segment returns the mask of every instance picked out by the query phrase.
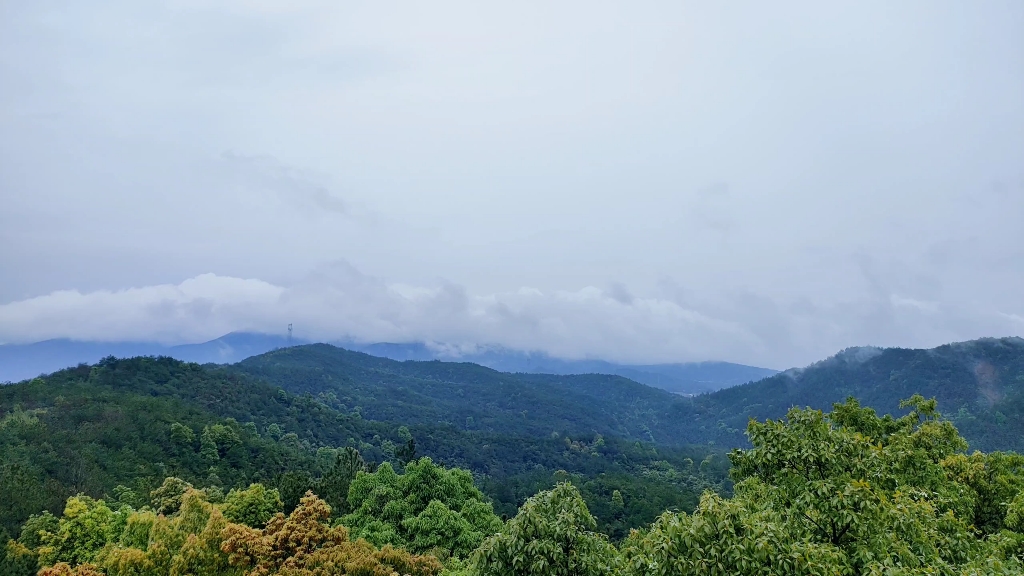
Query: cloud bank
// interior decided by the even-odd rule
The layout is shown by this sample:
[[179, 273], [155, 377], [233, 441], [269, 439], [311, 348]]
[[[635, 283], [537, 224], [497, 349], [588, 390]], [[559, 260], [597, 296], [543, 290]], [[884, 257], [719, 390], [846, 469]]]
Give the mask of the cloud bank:
[[[997, 311], [954, 309], [893, 294], [881, 300], [849, 302], [826, 307], [769, 301], [748, 295], [688, 306], [664, 291], [656, 296], [633, 295], [620, 283], [603, 289], [588, 287], [575, 291], [543, 291], [529, 288], [485, 295], [469, 294], [465, 288], [449, 283], [428, 287], [391, 283], [363, 274], [345, 262], [323, 267], [287, 288], [259, 280], [203, 274], [174, 285], [158, 285], [115, 291], [61, 291], [0, 306], [0, 340], [12, 343], [57, 338], [152, 341], [172, 344], [203, 341], [234, 331], [256, 331], [283, 334], [286, 324], [294, 323], [297, 337], [322, 341], [349, 339], [366, 342], [429, 342], [468, 350], [480, 345], [498, 345], [521, 350], [540, 350], [565, 358], [600, 358], [623, 362], [668, 362], [722, 359], [782, 368], [812, 362], [854, 342], [930, 346], [963, 336], [1018, 334], [1024, 331], [1024, 321], [1018, 316]], [[966, 333], [963, 318], [971, 319]]]

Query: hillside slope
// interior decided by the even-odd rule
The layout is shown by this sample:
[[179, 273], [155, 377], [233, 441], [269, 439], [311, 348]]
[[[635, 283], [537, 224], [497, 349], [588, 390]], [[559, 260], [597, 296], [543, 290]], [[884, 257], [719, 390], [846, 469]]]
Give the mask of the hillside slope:
[[[195, 364], [186, 364], [167, 358], [139, 358], [131, 360], [106, 360], [95, 366], [82, 366], [23, 383], [0, 387], [0, 501], [17, 505], [0, 507], [0, 526], [21, 522], [26, 514], [53, 508], [78, 492], [99, 496], [122, 484], [145, 495], [167, 475], [179, 476], [200, 485], [236, 486], [258, 481], [271, 481], [288, 470], [315, 471], [315, 458], [309, 447], [343, 444], [348, 436], [371, 437], [374, 431], [354, 419], [347, 419], [313, 403], [278, 395], [275, 388], [234, 375], [215, 375]], [[204, 431], [213, 430], [213, 451], [204, 452]], [[301, 432], [283, 440], [284, 431]]]
[[605, 530], [622, 532], [650, 521], [665, 508], [692, 509], [703, 488], [724, 486], [726, 459], [717, 456], [700, 465], [710, 455], [707, 449], [657, 447], [611, 436], [549, 434], [556, 424], [537, 425], [548, 433], [534, 437], [530, 428], [511, 425], [503, 429], [470, 430], [418, 419], [415, 404], [403, 404], [393, 416], [409, 415], [409, 419], [378, 423], [353, 410], [340, 410], [308, 395], [295, 395], [238, 371], [162, 358], [107, 359], [16, 384], [0, 386], [0, 530], [12, 533], [28, 515], [46, 509], [57, 514], [68, 497], [81, 492], [94, 497], [114, 496], [120, 484], [143, 496], [169, 476], [178, 476], [198, 486], [215, 486], [226, 490], [260, 481], [296, 498], [332, 467], [338, 449], [356, 448], [369, 463], [392, 462], [398, 467], [412, 456], [428, 456], [441, 463], [471, 470], [499, 513], [512, 514], [525, 498], [566, 475], [577, 480], [592, 507], [607, 508], [614, 489], [626, 496], [625, 516], [605, 517]]
[[[614, 374], [678, 394], [692, 394], [712, 391], [752, 381], [774, 374], [774, 370], [723, 362], [699, 362], [672, 364], [628, 365], [599, 360], [570, 360], [555, 358], [540, 352], [523, 352], [495, 346], [483, 347], [474, 352], [465, 353], [443, 346], [429, 346], [423, 343], [364, 343], [347, 341], [333, 343], [346, 349], [395, 360], [470, 362], [505, 372], [557, 374]], [[0, 344], [0, 382], [15, 382], [85, 363], [94, 363], [105, 357], [166, 356], [188, 362], [227, 364], [283, 347], [311, 343], [301, 339], [292, 339], [281, 335], [245, 332], [233, 332], [205, 342], [172, 346], [149, 342], [105, 342], [58, 339], [25, 344]]]
[[277, 350], [247, 359], [228, 368], [270, 382], [292, 393], [312, 395], [341, 410], [357, 410], [366, 418], [379, 421], [450, 425], [461, 429], [500, 432], [514, 430], [522, 434], [540, 437], [556, 434], [602, 434], [649, 441], [664, 445], [686, 445], [685, 425], [669, 418], [673, 405], [687, 401], [682, 397], [617, 376], [595, 374], [577, 375], [507, 374], [471, 363], [394, 361], [320, 343]]
[[689, 395], [713, 391], [757, 380], [776, 374], [776, 370], [732, 363], [711, 361], [663, 364], [623, 364], [596, 359], [579, 359], [575, 360], [556, 358], [542, 352], [524, 352], [497, 346], [483, 347], [471, 352], [437, 350], [420, 343], [397, 344], [393, 343], [364, 344], [351, 342], [335, 342], [339, 347], [399, 361], [412, 360], [422, 361], [433, 360], [474, 363], [503, 372], [518, 373], [569, 375], [586, 374], [606, 374], [622, 376], [644, 384], [678, 394]]
[[673, 406], [675, 419], [689, 424], [687, 438], [694, 442], [709, 442], [729, 446], [741, 445], [745, 440], [743, 432], [749, 419], [780, 418], [791, 405], [826, 409], [850, 396], [881, 413], [897, 413], [900, 400], [917, 393], [938, 399], [939, 410], [954, 422], [973, 448], [984, 450], [1014, 450], [1024, 452], [1024, 338], [1000, 338], [956, 343], [925, 350], [890, 348], [852, 348], [805, 368], [790, 370], [762, 380], [694, 398]]

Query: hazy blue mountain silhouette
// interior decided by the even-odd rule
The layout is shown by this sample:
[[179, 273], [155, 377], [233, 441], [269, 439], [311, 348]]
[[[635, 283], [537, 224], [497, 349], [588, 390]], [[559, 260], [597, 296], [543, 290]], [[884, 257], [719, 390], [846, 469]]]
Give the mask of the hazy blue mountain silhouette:
[[[566, 375], [594, 373], [620, 375], [645, 384], [680, 394], [694, 394], [712, 391], [760, 379], [775, 374], [773, 370], [723, 362], [635, 365], [620, 364], [597, 359], [569, 360], [552, 357], [544, 353], [517, 351], [495, 346], [482, 348], [470, 353], [455, 353], [444, 347], [429, 346], [423, 343], [361, 343], [350, 341], [334, 341], [335, 345], [351, 350], [400, 361], [411, 360], [438, 360], [471, 362], [504, 372], [543, 373]], [[202, 343], [172, 346], [142, 342], [100, 342], [57, 339], [28, 344], [0, 345], [0, 382], [15, 382], [83, 363], [94, 363], [103, 357], [166, 356], [189, 362], [226, 364], [239, 362], [247, 358], [279, 348], [311, 342], [301, 339], [291, 339], [282, 335], [242, 332], [236, 332]]]
[[[289, 345], [288, 337], [254, 333], [231, 333], [219, 338], [201, 343], [173, 346], [142, 342], [102, 342], [56, 339], [28, 344], [16, 344], [0, 345], [0, 382], [8, 381], [15, 382], [85, 363], [94, 363], [106, 356], [125, 358], [139, 356], [168, 356], [184, 361], [203, 363], [233, 363], [258, 354]], [[295, 344], [307, 343], [296, 339]]]
[[45, 374], [82, 363], [94, 363], [101, 358], [112, 355], [119, 357], [148, 356], [164, 354], [167, 348], [158, 344], [131, 342], [99, 342], [77, 341], [65, 339], [54, 339], [28, 344], [12, 344], [0, 345], [0, 382], [8, 381], [15, 382]]
[[591, 373], [619, 375], [650, 386], [681, 394], [699, 394], [762, 379], [777, 374], [775, 370], [725, 362], [706, 362], [636, 365], [623, 364], [597, 359], [572, 360], [556, 358], [544, 353], [515, 351], [500, 347], [491, 347], [468, 353], [456, 354], [433, 350], [422, 343], [408, 344], [391, 344], [381, 343], [361, 346], [357, 344], [336, 343], [342, 347], [396, 360], [431, 360], [435, 359], [476, 363], [502, 372], [570, 375]]

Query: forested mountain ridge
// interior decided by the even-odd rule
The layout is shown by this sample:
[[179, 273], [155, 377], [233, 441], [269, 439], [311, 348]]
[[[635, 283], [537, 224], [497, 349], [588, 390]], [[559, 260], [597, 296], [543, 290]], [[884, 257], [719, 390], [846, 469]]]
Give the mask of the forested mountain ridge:
[[213, 484], [231, 486], [270, 480], [288, 471], [316, 471], [315, 446], [345, 445], [349, 436], [361, 440], [387, 430], [340, 414], [308, 400], [279, 395], [274, 387], [237, 375], [214, 375], [198, 365], [182, 363], [168, 358], [140, 358], [129, 360], [107, 359], [94, 366], [84, 365], [18, 384], [0, 387], [0, 500], [14, 504], [0, 510], [0, 526], [11, 527], [31, 513], [52, 508], [78, 492], [100, 497], [120, 484], [144, 494], [154, 489], [167, 475], [180, 476], [203, 486]]
[[[108, 359], [0, 388], [0, 539], [10, 537], [0, 555], [0, 573], [53, 576], [191, 573], [231, 575], [405, 573], [427, 576], [501, 575], [526, 564], [529, 574], [704, 574], [712, 564], [723, 574], [793, 574], [878, 573], [885, 566], [915, 567], [905, 574], [1020, 574], [1024, 552], [1024, 459], [1014, 453], [970, 453], [950, 421], [939, 418], [935, 402], [907, 392], [919, 390], [953, 404], [953, 419], [982, 432], [981, 441], [1012, 443], [1019, 424], [1023, 341], [990, 339], [925, 350], [850, 349], [812, 366], [730, 390], [686, 399], [614, 376], [554, 376], [498, 373], [476, 365], [438, 362], [394, 362], [322, 345], [281, 349], [236, 366], [202, 366], [164, 358]], [[735, 419], [785, 403], [814, 405], [852, 394], [863, 396], [865, 405], [893, 402], [908, 415], [882, 418], [855, 401], [837, 405], [831, 413], [790, 408], [778, 419], [745, 427], [752, 449], [731, 452], [735, 498], [721, 452], [638, 442], [671, 434], [725, 444], [734, 437], [722, 416]], [[461, 425], [444, 413], [460, 404], [472, 415]]]
[[937, 399], [943, 414], [954, 422], [973, 448], [988, 450], [1013, 450], [1024, 453], [1024, 338], [1008, 337], [983, 339], [946, 345], [931, 349], [877, 348], [851, 348], [805, 368], [788, 370], [768, 378], [693, 398], [674, 405], [676, 419], [689, 424], [687, 437], [692, 442], [710, 442], [726, 446], [743, 445], [747, 422], [751, 419], [780, 418], [792, 405], [824, 409], [851, 396], [882, 413], [897, 411], [900, 401], [916, 393]]
[[[369, 473], [355, 450], [339, 454], [334, 466], [344, 483], [319, 483], [292, 506], [284, 503], [278, 490], [259, 484], [226, 492], [216, 487], [197, 489], [180, 478], [169, 477], [147, 495], [120, 488], [108, 499], [70, 496], [62, 511], [34, 513], [0, 550], [0, 573], [12, 576], [398, 576], [551, 576], [567, 574], [582, 576], [820, 576], [846, 574], [918, 576], [1022, 576], [1024, 565], [1024, 457], [1010, 453], [965, 453], [967, 445], [950, 422], [939, 418], [935, 401], [915, 395], [901, 404], [910, 414], [884, 417], [850, 399], [829, 412], [793, 408], [781, 420], [750, 423], [747, 432], [752, 448], [729, 453], [736, 492], [729, 498], [707, 490], [692, 513], [667, 510], [649, 525], [614, 540], [597, 531], [599, 523], [577, 487], [564, 481], [527, 499], [512, 519], [497, 518], [466, 470], [441, 468], [426, 458], [409, 462], [400, 474], [387, 461]], [[616, 490], [605, 513], [614, 518], [622, 515], [624, 496]], [[315, 491], [348, 495], [331, 504]]]
[[594, 432], [574, 434], [547, 425], [539, 438], [512, 418], [502, 430], [473, 430], [429, 422], [415, 423], [416, 407], [407, 405], [410, 423], [372, 421], [356, 410], [340, 410], [311, 395], [296, 395], [237, 371], [161, 358], [106, 359], [93, 366], [84, 365], [17, 384], [0, 387], [0, 503], [0, 528], [12, 532], [28, 515], [46, 509], [56, 513], [65, 499], [80, 492], [93, 497], [112, 496], [119, 485], [139, 494], [148, 494], [167, 476], [180, 477], [198, 487], [214, 487], [226, 491], [255, 481], [280, 489], [286, 505], [294, 505], [305, 490], [328, 484], [335, 457], [344, 449], [356, 449], [370, 465], [390, 461], [397, 467], [417, 456], [429, 456], [446, 465], [471, 470], [499, 513], [512, 514], [525, 498], [561, 479], [576, 482], [592, 506], [601, 511], [611, 505], [611, 494], [618, 489], [625, 505], [618, 516], [604, 515], [602, 529], [620, 536], [667, 508], [691, 509], [703, 488], [722, 485], [728, 467], [723, 456], [711, 457], [708, 450], [658, 446]]
[[[693, 394], [715, 390], [759, 379], [774, 374], [775, 370], [724, 362], [697, 362], [647, 365], [623, 364], [597, 359], [574, 360], [557, 358], [542, 352], [513, 350], [499, 346], [481, 346], [469, 351], [439, 344], [339, 341], [330, 343], [346, 349], [395, 360], [470, 362], [504, 372], [546, 374], [612, 374], [626, 377], [653, 387], [681, 394]], [[190, 344], [168, 345], [152, 342], [115, 342], [56, 339], [24, 344], [0, 344], [0, 382], [16, 382], [83, 363], [92, 364], [105, 357], [167, 356], [187, 362], [227, 364], [239, 362], [246, 358], [280, 348], [312, 343], [307, 340], [276, 334], [248, 332], [232, 332], [212, 340]]]
[[686, 445], [685, 425], [669, 417], [673, 405], [685, 402], [686, 398], [618, 376], [594, 374], [582, 375], [507, 374], [474, 364], [433, 361], [394, 361], [320, 343], [274, 350], [224, 368], [262, 379], [295, 394], [308, 393], [341, 410], [357, 410], [367, 419], [414, 424], [444, 424], [466, 429], [499, 432], [512, 429], [540, 437], [556, 433], [599, 433], [649, 441], [664, 445]]
[[463, 429], [502, 430], [510, 426], [536, 436], [557, 432], [593, 432], [641, 439], [665, 445], [709, 444], [725, 448], [745, 445], [744, 430], [749, 419], [780, 418], [792, 405], [826, 409], [852, 395], [882, 413], [897, 411], [900, 400], [917, 393], [937, 399], [946, 416], [954, 421], [973, 447], [989, 450], [1006, 449], [1024, 451], [1024, 338], [992, 338], [945, 345], [932, 349], [852, 348], [804, 368], [792, 369], [761, 380], [690, 398], [671, 394], [617, 376], [517, 374], [500, 373], [474, 364], [431, 361], [395, 361], [321, 344], [274, 350], [226, 368], [264, 379], [291, 392], [312, 394], [343, 410], [357, 409], [372, 420], [449, 424]]
[[605, 374], [622, 376], [653, 387], [680, 394], [689, 395], [712, 391], [760, 379], [775, 374], [777, 370], [719, 361], [711, 361], [659, 364], [623, 364], [597, 359], [562, 359], [542, 352], [513, 350], [498, 346], [482, 346], [474, 350], [453, 352], [439, 351], [420, 343], [395, 344], [391, 343], [362, 344], [353, 342], [334, 342], [334, 344], [347, 349], [396, 360], [440, 360], [450, 362], [468, 362], [488, 367], [502, 372], [563, 375], [578, 374]]

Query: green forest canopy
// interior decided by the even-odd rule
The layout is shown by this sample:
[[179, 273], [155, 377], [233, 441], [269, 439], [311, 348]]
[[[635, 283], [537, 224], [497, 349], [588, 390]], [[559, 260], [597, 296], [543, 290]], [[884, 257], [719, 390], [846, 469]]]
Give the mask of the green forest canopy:
[[446, 424], [402, 424], [367, 420], [357, 411], [342, 412], [309, 395], [293, 395], [250, 376], [161, 358], [122, 359], [108, 359], [94, 366], [82, 366], [0, 389], [0, 503], [0, 526], [12, 534], [29, 515], [44, 509], [59, 513], [68, 497], [81, 493], [94, 498], [108, 497], [120, 484], [143, 496], [158, 487], [165, 477], [179, 477], [197, 486], [218, 487], [225, 491], [258, 482], [279, 490], [287, 512], [312, 488], [341, 514], [346, 513], [347, 477], [359, 463], [338, 464], [338, 458], [355, 450], [370, 465], [388, 461], [399, 468], [419, 455], [447, 465], [471, 470], [498, 514], [510, 516], [527, 497], [564, 479], [575, 482], [598, 511], [608, 506], [616, 489], [625, 500], [625, 515], [602, 522], [602, 529], [618, 538], [669, 508], [692, 509], [704, 488], [727, 489], [727, 459], [704, 448], [665, 447], [596, 433], [569, 435], [549, 428], [543, 437], [532, 437], [512, 423], [502, 432], [465, 430]]
[[[966, 431], [971, 445], [1015, 449], [1022, 440], [1024, 347], [1019, 339], [990, 339], [924, 351], [867, 349], [849, 350], [816, 365], [710, 395], [662, 400], [663, 393], [617, 377], [505, 375], [468, 364], [393, 362], [322, 346], [281, 350], [230, 367], [200, 366], [164, 358], [106, 359], [0, 389], [0, 542], [5, 541], [0, 574], [29, 574], [44, 566], [47, 574], [325, 574], [340, 573], [507, 574], [509, 561], [522, 573], [980, 574], [1020, 571], [1022, 522], [1021, 457], [1011, 452], [971, 452], [955, 426]], [[933, 402], [914, 395], [904, 417], [877, 417], [870, 406], [896, 404], [919, 389], [954, 407], [949, 421], [940, 417]], [[825, 407], [846, 392], [865, 398], [865, 407], [851, 400], [826, 413], [809, 409], [778, 412], [786, 402]], [[302, 533], [314, 543], [302, 550], [279, 548], [279, 539]], [[728, 456], [714, 452], [730, 445], [746, 447]], [[702, 449], [684, 445], [686, 437], [705, 444]]]
[[356, 410], [369, 419], [410, 425], [444, 423], [466, 430], [501, 432], [511, 429], [536, 438], [553, 433], [598, 434], [640, 440], [662, 446], [710, 445], [723, 450], [748, 444], [744, 434], [748, 419], [780, 419], [792, 405], [826, 409], [852, 395], [883, 414], [897, 409], [900, 401], [916, 393], [936, 398], [974, 449], [1024, 451], [1024, 338], [991, 338], [942, 346], [927, 350], [867, 348], [850, 349], [805, 368], [790, 370], [758, 381], [694, 397], [677, 396], [615, 376], [595, 375], [565, 376], [500, 373], [471, 363], [392, 361], [321, 344], [281, 349], [247, 359], [224, 370], [257, 377], [295, 394], [309, 394], [342, 411]]
[[[358, 470], [348, 489], [349, 514], [338, 519], [325, 501], [308, 491], [288, 515], [276, 494], [257, 486], [224, 494], [215, 488], [197, 489], [177, 478], [169, 478], [144, 501], [125, 491], [109, 501], [74, 495], [59, 516], [45, 512], [32, 516], [6, 547], [0, 568], [13, 576], [32, 574], [39, 565], [43, 576], [183, 574], [325, 576], [329, 574], [492, 575], [645, 575], [1024, 574], [1024, 456], [1004, 453], [966, 453], [966, 443], [951, 423], [938, 417], [935, 402], [915, 395], [903, 405], [911, 411], [902, 417], [880, 416], [851, 399], [828, 412], [794, 408], [781, 420], [749, 423], [750, 448], [730, 453], [736, 493], [729, 498], [707, 490], [692, 513], [669, 511], [618, 542], [597, 531], [597, 522], [575, 486], [563, 482], [528, 499], [507, 523], [493, 516], [464, 473], [419, 460], [400, 476], [388, 465], [373, 473]], [[387, 532], [407, 548], [376, 544], [355, 535]], [[478, 541], [471, 552], [465, 544]]]

